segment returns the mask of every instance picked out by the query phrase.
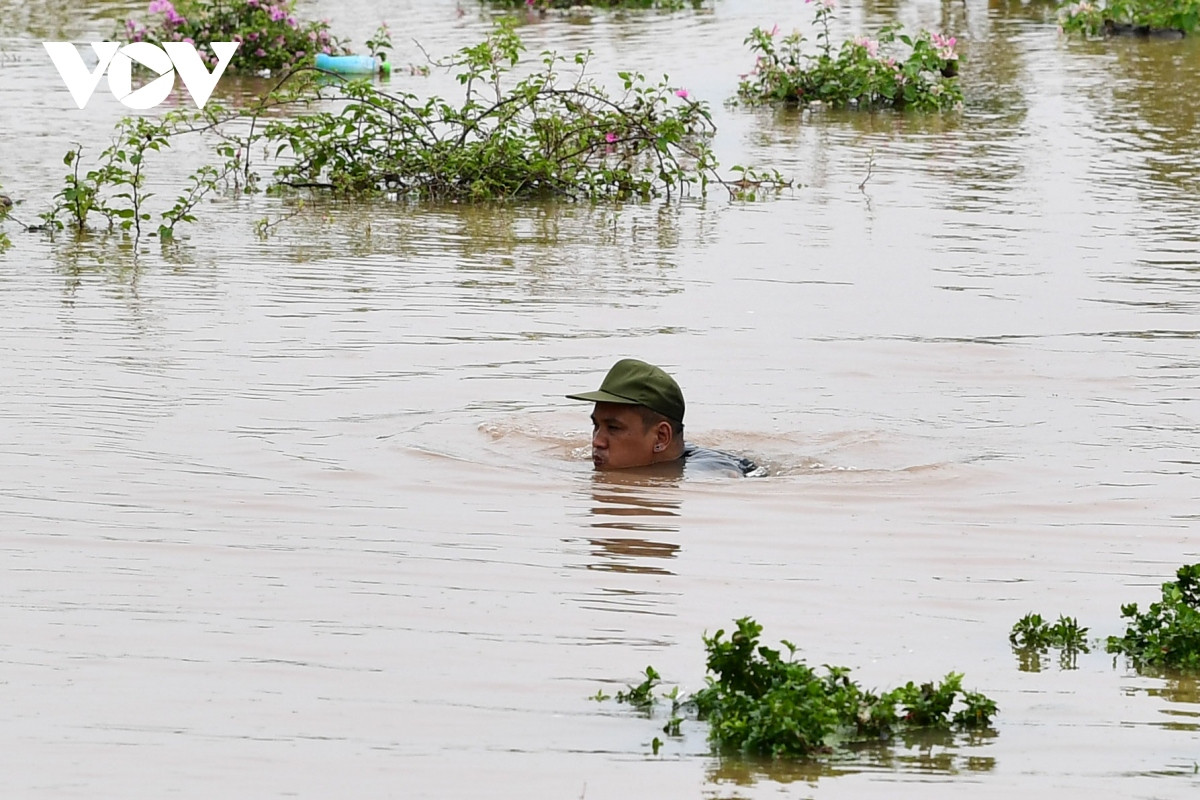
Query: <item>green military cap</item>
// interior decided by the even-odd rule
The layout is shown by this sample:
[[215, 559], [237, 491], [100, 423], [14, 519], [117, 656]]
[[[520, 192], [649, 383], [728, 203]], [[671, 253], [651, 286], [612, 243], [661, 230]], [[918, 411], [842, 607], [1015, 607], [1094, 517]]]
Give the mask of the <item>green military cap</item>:
[[621, 359], [609, 370], [598, 391], [567, 395], [568, 399], [636, 405], [644, 406], [674, 421], [683, 423], [685, 404], [681, 389], [674, 379], [659, 367], [634, 359]]

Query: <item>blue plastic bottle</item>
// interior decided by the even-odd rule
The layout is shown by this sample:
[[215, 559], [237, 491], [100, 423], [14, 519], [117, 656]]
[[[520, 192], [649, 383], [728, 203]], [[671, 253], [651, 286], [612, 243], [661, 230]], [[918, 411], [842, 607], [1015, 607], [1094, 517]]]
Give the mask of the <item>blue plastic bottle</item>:
[[316, 56], [315, 65], [317, 69], [342, 74], [371, 74], [380, 73], [386, 75], [390, 72], [390, 63], [385, 61], [380, 62], [374, 56], [356, 55], [331, 55], [319, 52]]

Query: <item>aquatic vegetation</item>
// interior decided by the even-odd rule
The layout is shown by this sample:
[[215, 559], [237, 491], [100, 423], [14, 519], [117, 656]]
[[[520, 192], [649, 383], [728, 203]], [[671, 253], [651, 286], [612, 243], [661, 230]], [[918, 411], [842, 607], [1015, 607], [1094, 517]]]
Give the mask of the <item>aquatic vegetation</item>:
[[1047, 623], [1040, 614], [1028, 613], [1013, 626], [1009, 636], [1010, 643], [1020, 659], [1021, 669], [1025, 671], [1037, 671], [1041, 669], [1043, 660], [1051, 648], [1059, 650], [1059, 666], [1064, 669], [1075, 669], [1077, 654], [1090, 652], [1087, 640], [1088, 628], [1079, 626], [1077, 619], [1060, 615], [1054, 624]]
[[[146, 159], [149, 154], [168, 148], [173, 125], [180, 116], [168, 114], [161, 120], [144, 117], [128, 117], [120, 120], [112, 144], [101, 152], [95, 167], [84, 170], [82, 145], [76, 145], [66, 153], [62, 162], [72, 170], [65, 176], [63, 188], [55, 195], [53, 205], [39, 215], [43, 222], [38, 228], [54, 232], [69, 228], [77, 232], [89, 231], [93, 214], [103, 219], [107, 229], [131, 233], [137, 241], [143, 234], [143, 223], [151, 223], [153, 216], [146, 206], [153, 194], [146, 191]], [[173, 239], [177, 223], [194, 221], [193, 208], [209, 193], [215, 190], [221, 175], [215, 167], [203, 165], [188, 177], [188, 184], [173, 206], [159, 213], [160, 223], [154, 233], [164, 240]]]
[[[118, 123], [111, 145], [86, 165], [84, 147], [76, 144], [62, 159], [70, 169], [40, 225], [30, 229], [88, 231], [99, 221], [102, 229], [172, 239], [179, 224], [195, 221], [194, 210], [202, 199], [222, 186], [234, 193], [257, 191], [261, 175], [250, 154], [261, 152], [273, 166], [273, 190], [302, 189], [402, 199], [465, 202], [552, 197], [575, 199], [646, 199], [685, 193], [695, 186], [703, 194], [711, 180], [725, 186], [732, 197], [755, 199], [764, 191], [789, 185], [777, 171], [735, 166], [739, 180], [721, 180], [709, 143], [715, 129], [706, 105], [664, 78], [654, 82], [637, 72], [619, 72], [624, 91], [613, 95], [586, 75], [589, 52], [570, 58], [543, 52], [541, 68], [512, 84], [508, 79], [525, 48], [510, 24], [501, 24], [485, 41], [462, 49], [440, 67], [455, 69], [466, 94], [460, 102], [378, 90], [367, 81], [320, 80], [314, 67], [297, 67], [279, 80], [276, 89], [249, 108], [232, 110], [212, 101], [200, 110], [176, 110], [159, 117], [127, 117]], [[204, 165], [187, 177], [183, 191], [169, 208], [158, 212], [156, 230], [146, 187], [147, 156], [170, 147], [173, 137], [196, 132], [219, 139], [215, 149], [222, 162]], [[376, 48], [389, 44], [386, 28], [371, 41]], [[255, 231], [264, 236], [276, 224], [262, 219]]]
[[1151, 604], [1145, 612], [1140, 612], [1136, 603], [1121, 606], [1121, 616], [1129, 621], [1125, 634], [1121, 637], [1109, 636], [1106, 647], [1108, 652], [1126, 655], [1134, 664], [1195, 670], [1200, 668], [1200, 564], [1182, 566], [1177, 570], [1176, 580], [1162, 584], [1160, 601]]
[[[987, 727], [997, 711], [996, 703], [979, 692], [963, 691], [961, 673], [949, 673], [941, 682], [910, 683], [879, 694], [864, 689], [849, 677], [850, 669], [825, 665], [823, 675], [796, 658], [796, 646], [783, 640], [788, 655], [759, 643], [762, 627], [749, 617], [736, 620], [737, 629], [727, 639], [724, 629], [703, 638], [707, 653], [708, 685], [685, 700], [680, 698], [678, 688], [663, 697], [672, 701], [671, 717], [663, 731], [678, 736], [682, 710], [693, 711], [698, 719], [709, 722], [709, 739], [718, 750], [775, 756], [800, 756], [829, 751], [833, 746], [861, 740], [879, 740], [910, 729], [966, 729]], [[650, 705], [659, 674], [648, 667], [645, 682], [616, 697], [646, 710]]]
[[174, 41], [192, 42], [206, 62], [215, 66], [218, 58], [207, 45], [214, 41], [232, 41], [241, 43], [228, 66], [230, 70], [250, 72], [283, 70], [312, 59], [318, 53], [346, 53], [345, 44], [331, 33], [328, 20], [314, 21], [302, 20], [295, 14], [295, 0], [178, 0], [152, 0], [148, 7], [148, 23], [128, 18], [120, 35], [132, 42], [146, 41], [156, 44]]
[[[739, 83], [738, 98], [751, 103], [778, 102], [806, 105], [819, 102], [834, 106], [914, 108], [921, 110], [947, 110], [961, 105], [962, 94], [957, 77], [959, 59], [956, 39], [923, 30], [911, 37], [898, 25], [886, 26], [875, 39], [860, 37], [844, 41], [835, 52], [828, 29], [834, 6], [833, 0], [814, 3], [817, 26], [817, 52], [804, 52], [805, 37], [798, 30], [782, 36], [777, 26], [768, 31], [756, 27], [744, 41], [756, 55], [755, 66]], [[898, 41], [907, 48], [907, 54], [894, 47]]]
[[653, 689], [659, 685], [661, 677], [657, 671], [651, 666], [647, 666], [645, 672], [646, 678], [636, 686], [629, 686], [626, 691], [618, 692], [615, 697], [616, 701], [626, 703], [641, 708], [647, 708], [655, 704]]
[[[432, 200], [476, 201], [544, 197], [579, 199], [646, 199], [686, 192], [696, 186], [702, 194], [711, 180], [721, 183], [709, 142], [715, 130], [707, 106], [671, 84], [666, 76], [655, 82], [632, 70], [617, 73], [623, 88], [614, 95], [586, 74], [591, 53], [579, 53], [569, 58], [548, 51], [542, 54], [540, 67], [515, 82], [510, 73], [520, 64], [525, 47], [509, 23], [502, 23], [484, 42], [466, 47], [438, 66], [453, 69], [466, 94], [458, 104], [438, 97], [423, 99], [409, 93], [386, 93], [363, 81], [307, 83], [302, 72], [293, 73], [294, 88], [275, 93], [260, 110], [246, 112], [255, 120], [254, 135], [238, 140], [238, 151], [249, 152], [253, 144], [264, 143], [279, 161], [273, 176], [278, 186]], [[292, 119], [275, 119], [258, 129], [257, 114], [276, 105], [292, 103], [310, 105], [318, 99], [337, 109], [304, 112]], [[776, 173], [757, 176], [783, 184]]]
[[1074, 2], [1062, 2], [1058, 8], [1059, 21], [1064, 32], [1093, 36], [1108, 35], [1130, 35], [1175, 38], [1194, 31], [1200, 26], [1200, 0], [1080, 0]]

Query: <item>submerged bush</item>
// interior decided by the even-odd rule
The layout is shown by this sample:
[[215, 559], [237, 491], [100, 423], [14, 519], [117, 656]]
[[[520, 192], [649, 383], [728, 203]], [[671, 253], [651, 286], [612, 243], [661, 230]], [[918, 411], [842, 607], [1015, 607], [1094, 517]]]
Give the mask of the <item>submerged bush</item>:
[[1126, 34], [1150, 36], [1175, 33], [1179, 34], [1194, 32], [1200, 25], [1200, 0], [1096, 0], [1060, 3], [1058, 11], [1060, 24], [1065, 32], [1094, 36], [1108, 34]]
[[1022, 671], [1036, 671], [1041, 670], [1043, 659], [1051, 648], [1058, 649], [1060, 667], [1064, 669], [1075, 669], [1078, 652], [1089, 653], [1089, 647], [1086, 639], [1088, 628], [1079, 626], [1077, 619], [1060, 615], [1054, 624], [1047, 623], [1040, 614], [1028, 613], [1014, 625], [1009, 636], [1010, 643], [1020, 659]]
[[[941, 682], [910, 683], [876, 695], [850, 679], [848, 668], [825, 666], [822, 675], [795, 657], [797, 647], [784, 640], [788, 655], [759, 643], [762, 627], [749, 617], [736, 620], [737, 630], [726, 639], [724, 629], [704, 638], [709, 674], [706, 687], [681, 703], [677, 691], [665, 696], [672, 701], [672, 718], [664, 729], [668, 734], [679, 733], [678, 709], [692, 707], [699, 719], [708, 721], [710, 741], [719, 749], [774, 756], [799, 756], [828, 751], [833, 743], [883, 739], [902, 731], [916, 729], [982, 728], [988, 726], [998, 707], [983, 694], [961, 690], [962, 674], [950, 673]], [[648, 667], [646, 681], [623, 695], [643, 709], [659, 675]]]
[[1129, 620], [1125, 634], [1121, 637], [1110, 636], [1107, 641], [1107, 652], [1127, 655], [1134, 664], [1195, 670], [1200, 668], [1200, 564], [1182, 566], [1177, 570], [1176, 580], [1162, 584], [1160, 601], [1151, 604], [1145, 612], [1140, 612], [1136, 603], [1121, 606], [1121, 616]]
[[709, 143], [715, 129], [706, 105], [664, 79], [652, 82], [638, 72], [618, 72], [622, 88], [614, 94], [586, 75], [590, 52], [567, 58], [551, 52], [543, 53], [540, 68], [517, 82], [509, 78], [526, 48], [510, 26], [503, 25], [482, 43], [464, 48], [444, 66], [454, 68], [466, 94], [460, 102], [380, 91], [364, 81], [317, 85], [314, 94], [292, 94], [292, 98], [310, 104], [316, 97], [332, 102], [338, 110], [322, 110], [268, 123], [259, 135], [282, 160], [274, 175], [279, 184], [362, 194], [378, 192], [420, 199], [472, 201], [540, 197], [642, 199], [687, 192], [693, 185], [703, 193], [711, 179], [720, 182]]
[[[739, 180], [721, 180], [709, 143], [715, 130], [707, 106], [663, 79], [654, 83], [635, 72], [618, 72], [623, 89], [613, 94], [586, 75], [590, 53], [569, 58], [543, 52], [541, 68], [516, 83], [508, 79], [525, 48], [511, 27], [503, 25], [480, 44], [464, 48], [443, 67], [455, 68], [466, 95], [460, 102], [380, 91], [367, 81], [319, 80], [316, 69], [302, 66], [288, 73], [268, 95], [248, 109], [226, 109], [215, 101], [196, 111], [175, 110], [160, 117], [127, 117], [118, 123], [111, 145], [96, 155], [75, 144], [62, 158], [69, 171], [40, 225], [22, 227], [49, 232], [103, 230], [173, 239], [178, 223], [192, 222], [199, 202], [222, 186], [234, 193], [258, 191], [262, 167], [251, 159], [259, 152], [273, 167], [274, 188], [304, 188], [360, 196], [463, 202], [555, 197], [573, 199], [645, 199], [706, 190], [710, 180], [725, 186], [732, 197], [754, 199], [763, 191], [788, 185], [776, 171], [735, 166]], [[217, 138], [218, 165], [206, 164], [193, 172], [169, 209], [152, 210], [147, 185], [147, 159], [182, 134], [196, 132]], [[387, 29], [380, 30], [371, 46], [387, 46]], [[255, 229], [264, 233], [276, 224], [261, 220]]]
[[241, 43], [229, 64], [229, 70], [252, 72], [264, 70], [279, 71], [310, 60], [318, 53], [341, 53], [346, 51], [341, 41], [331, 33], [328, 21], [303, 21], [294, 13], [295, 0], [178, 0], [152, 0], [148, 6], [149, 22], [144, 24], [132, 18], [126, 21], [124, 35], [131, 41], [147, 41], [157, 45], [164, 42], [179, 41], [193, 43], [207, 63], [216, 66], [217, 58], [208, 46], [212, 41], [232, 41]]
[[[757, 55], [754, 68], [740, 80], [738, 96], [747, 102], [781, 102], [805, 105], [818, 102], [836, 106], [915, 108], [922, 110], [945, 110], [961, 105], [962, 95], [957, 78], [958, 62], [955, 38], [923, 30], [914, 37], [903, 33], [899, 25], [885, 27], [875, 39], [859, 37], [843, 42], [835, 53], [828, 30], [834, 6], [833, 0], [819, 0], [814, 8], [819, 29], [817, 53], [804, 52], [805, 37], [798, 31], [781, 36], [777, 26], [769, 31], [756, 27], [745, 41]], [[898, 41], [907, 47], [907, 55], [893, 47]]]

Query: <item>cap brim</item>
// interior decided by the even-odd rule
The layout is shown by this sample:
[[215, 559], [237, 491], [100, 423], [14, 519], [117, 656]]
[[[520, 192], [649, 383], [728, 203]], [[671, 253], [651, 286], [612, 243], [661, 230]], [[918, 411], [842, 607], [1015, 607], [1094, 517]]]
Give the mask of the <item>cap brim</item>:
[[637, 401], [617, 395], [601, 390], [584, 393], [565, 396], [570, 399], [594, 402], [606, 402], [622, 404], [639, 405]]

